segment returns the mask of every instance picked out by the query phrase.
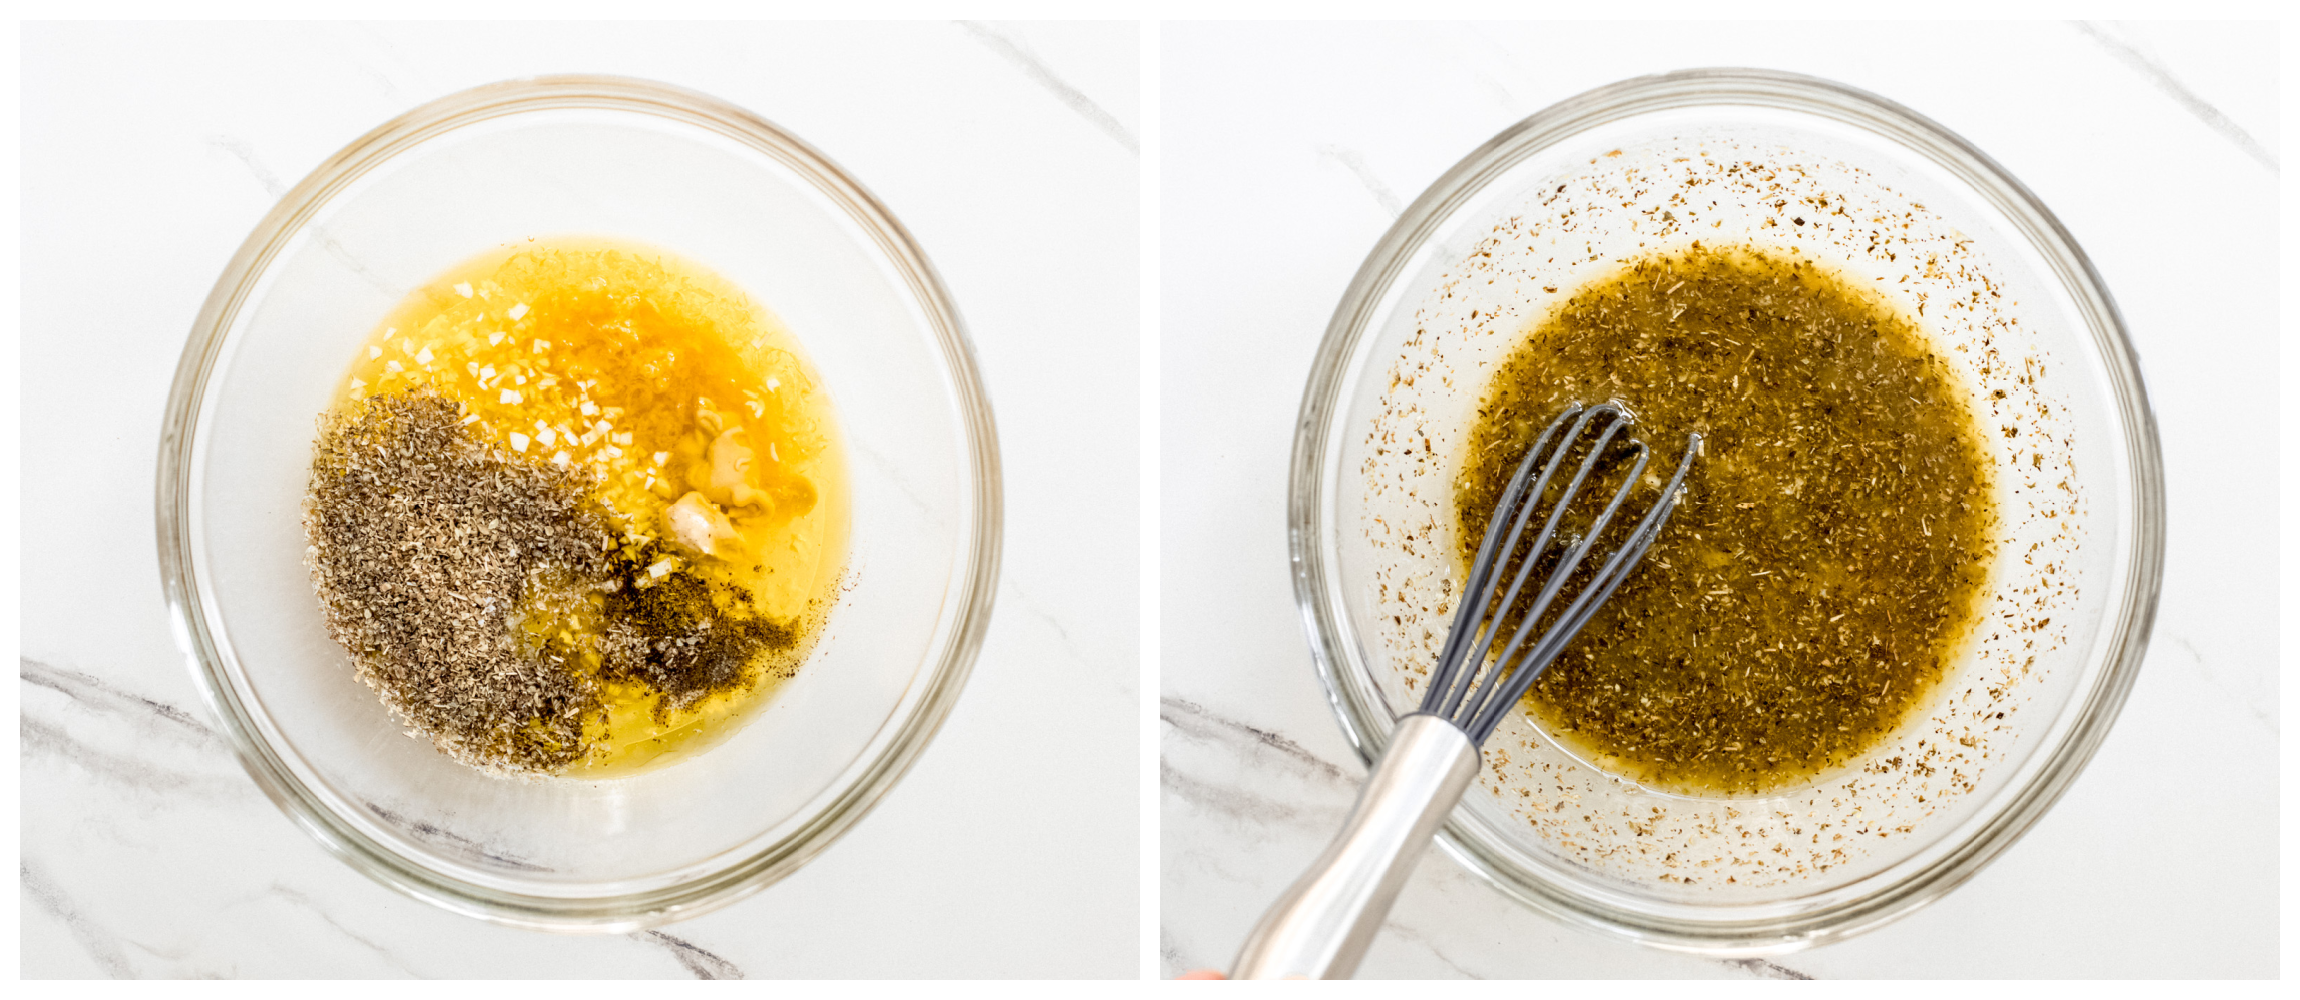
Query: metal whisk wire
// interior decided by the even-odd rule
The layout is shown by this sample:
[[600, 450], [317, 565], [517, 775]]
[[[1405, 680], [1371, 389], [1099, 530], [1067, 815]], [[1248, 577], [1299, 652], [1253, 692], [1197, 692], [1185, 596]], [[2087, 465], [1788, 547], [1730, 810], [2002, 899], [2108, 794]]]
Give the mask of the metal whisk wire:
[[[1635, 459], [1603, 509], [1578, 537], [1568, 539], [1542, 586], [1489, 669], [1487, 655], [1564, 520], [1564, 516], [1614, 442], [1631, 425], [1631, 416], [1611, 402], [1588, 407], [1570, 406], [1545, 429], [1519, 465], [1489, 523], [1420, 710], [1450, 720], [1479, 745], [1637, 564], [1673, 511], [1702, 439], [1690, 434], [1684, 458], [1652, 507], [1553, 623], [1535, 639], [1535, 629], [1579, 565], [1594, 548], [1643, 475], [1652, 452], [1641, 440], [1626, 441]], [[1508, 564], [1561, 467], [1589, 426], [1607, 417], [1574, 474], [1553, 504], [1498, 605], [1494, 598]]]

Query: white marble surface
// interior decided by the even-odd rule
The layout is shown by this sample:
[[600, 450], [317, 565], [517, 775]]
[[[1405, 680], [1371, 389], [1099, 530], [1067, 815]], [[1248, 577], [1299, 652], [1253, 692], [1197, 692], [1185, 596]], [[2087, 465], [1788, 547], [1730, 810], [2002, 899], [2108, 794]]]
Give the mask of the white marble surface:
[[[1138, 30], [1134, 25], [602, 25], [32, 25], [23, 30], [23, 479], [21, 957], [25, 976], [1125, 976], [1139, 971], [1137, 586]], [[610, 72], [664, 80], [721, 96], [789, 127], [862, 178], [911, 229], [941, 270], [972, 330], [998, 418], [1005, 463], [1007, 541], [996, 615], [968, 690], [915, 770], [843, 840], [787, 881], [720, 912], [630, 937], [558, 936], [489, 926], [398, 895], [328, 857], [255, 789], [206, 715], [162, 615], [152, 528], [152, 474], [162, 404], [189, 325], [225, 261], [281, 192], [349, 140], [417, 104], [475, 84], [549, 72]]]
[[2275, 462], [2266, 459], [2276, 417], [2278, 58], [2273, 26], [1845, 25], [1166, 25], [1162, 31], [1162, 745], [1160, 945], [1166, 973], [1226, 965], [1251, 923], [1333, 833], [1363, 773], [1322, 700], [1289, 588], [1283, 499], [1290, 434], [1312, 353], [1350, 276], [1399, 210], [1451, 164], [1511, 122], [1582, 90], [1629, 76], [1704, 65], [1766, 66], [1831, 77], [1900, 101], [1970, 139], [2030, 186], [2088, 250], [2126, 314], [2160, 422], [2170, 518], [2162, 603], [2147, 664], [2113, 733], [2074, 788], [2023, 840], [1947, 899], [1866, 937], [1770, 961], [1723, 962], [1654, 951], [1556, 925], [1505, 899], [1440, 854], [1424, 860], [1360, 973], [1372, 977], [2274, 976], [2278, 968]]

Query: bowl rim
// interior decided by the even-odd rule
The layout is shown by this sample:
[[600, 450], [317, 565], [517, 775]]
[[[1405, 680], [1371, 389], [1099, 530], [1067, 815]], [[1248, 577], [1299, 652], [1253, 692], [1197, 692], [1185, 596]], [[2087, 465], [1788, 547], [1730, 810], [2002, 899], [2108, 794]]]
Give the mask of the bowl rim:
[[[956, 703], [980, 650], [994, 603], [1002, 548], [1002, 485], [995, 423], [965, 325], [938, 271], [910, 233], [864, 185], [813, 146], [759, 115], [709, 95], [664, 83], [620, 76], [573, 74], [510, 79], [466, 89], [417, 106], [359, 137], [316, 167], [264, 216], [227, 264], [192, 325], [165, 407], [155, 482], [156, 537], [162, 584], [172, 630], [203, 701], [219, 720], [243, 767], [279, 808], [328, 852], [386, 886], [452, 911], [510, 925], [561, 931], [626, 932], [698, 915], [749, 896], [798, 869], [868, 813], [918, 759]], [[458, 129], [515, 115], [569, 109], [606, 110], [650, 115], [697, 127], [769, 157], [807, 182], [845, 213], [899, 272], [934, 336], [967, 447], [972, 511], [955, 556], [968, 575], [951, 593], [954, 611], [939, 649], [930, 648], [925, 685], [907, 713], [887, 720], [873, 740], [880, 748], [848, 764], [825, 792], [809, 800], [790, 831], [726, 865], [670, 885], [633, 892], [587, 896], [506, 891], [440, 873], [376, 843], [312, 794], [260, 735], [222, 663], [229, 643], [209, 630], [194, 561], [191, 484], [200, 414], [227, 335], [278, 254], [325, 205], [362, 177], [415, 146]]]
[[1447, 854], [1502, 893], [1561, 922], [1661, 948], [1720, 955], [1778, 954], [1860, 934], [1912, 912], [1970, 878], [2024, 834], [2072, 784], [2113, 724], [2141, 667], [2157, 607], [2163, 563], [2164, 505], [2158, 434], [2139, 368], [2121, 314], [2090, 260], [2055, 216], [2003, 167], [1952, 131], [1889, 99], [1822, 78], [1767, 69], [1701, 68], [1625, 79], [1572, 96], [1513, 124], [1456, 163], [1409, 206], [1370, 251], [1337, 304], [1309, 373], [1296, 426], [1289, 474], [1288, 531], [1295, 597], [1318, 677], [1345, 736], [1369, 766], [1388, 744], [1387, 704], [1370, 704], [1342, 675], [1353, 661], [1320, 541], [1328, 530], [1324, 458], [1341, 417], [1354, 355], [1387, 296], [1446, 219], [1484, 193], [1487, 184], [1527, 158], [1591, 128], [1641, 114], [1700, 106], [1734, 106], [1808, 113], [1879, 135], [1926, 157], [1976, 191], [2030, 242], [2085, 319], [2108, 381], [2128, 448], [2126, 485], [2133, 496], [2120, 605], [2108, 608], [2099, 637], [2105, 651], [2100, 677], [2062, 712], [2076, 721], [2027, 784], [2005, 790], [2006, 801], [1968, 838], [1890, 884], [1823, 907], [1753, 918], [1703, 918], [1634, 911], [1511, 867], [1482, 848], [1456, 811], [1436, 838]]

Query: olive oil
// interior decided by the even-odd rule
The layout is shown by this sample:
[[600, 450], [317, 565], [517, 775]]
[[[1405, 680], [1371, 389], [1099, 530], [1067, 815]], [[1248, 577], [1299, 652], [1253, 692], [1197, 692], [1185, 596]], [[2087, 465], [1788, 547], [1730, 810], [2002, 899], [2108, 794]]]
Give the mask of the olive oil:
[[1527, 694], [1526, 707], [1546, 730], [1599, 765], [1660, 789], [1689, 794], [1761, 794], [1811, 780], [1860, 756], [1894, 730], [1941, 679], [1975, 621], [1995, 547], [1989, 458], [1956, 378], [1922, 331], [1875, 296], [1809, 261], [1747, 247], [1700, 247], [1642, 260], [1579, 291], [1530, 331], [1496, 371], [1482, 400], [1456, 483], [1456, 514], [1465, 568], [1508, 477], [1538, 431], [1568, 402], [1623, 401], [1666, 469], [1690, 431], [1706, 439], [1682, 503], [1642, 564]]

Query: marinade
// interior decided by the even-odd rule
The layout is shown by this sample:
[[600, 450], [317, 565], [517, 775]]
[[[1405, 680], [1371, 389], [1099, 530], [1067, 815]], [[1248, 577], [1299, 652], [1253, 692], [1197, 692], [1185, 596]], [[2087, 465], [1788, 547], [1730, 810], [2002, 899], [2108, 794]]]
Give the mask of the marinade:
[[486, 255], [444, 274], [410, 295], [361, 348], [321, 428], [305, 510], [311, 564], [330, 630], [408, 731], [462, 762], [493, 772], [608, 778], [699, 751], [732, 733], [806, 660], [842, 570], [851, 513], [834, 411], [794, 338], [774, 316], [715, 273], [658, 249], [603, 241], [553, 240]]
[[1857, 758], [1892, 732], [1941, 680], [1973, 625], [1995, 547], [1988, 454], [1956, 377], [1921, 329], [1873, 294], [1806, 260], [1749, 247], [1695, 247], [1649, 258], [1580, 290], [1528, 332], [1490, 379], [1455, 482], [1460, 560], [1467, 567], [1501, 491], [1534, 437], [1569, 402], [1621, 401], [1636, 417], [1636, 434], [1656, 449], [1642, 498], [1675, 466], [1689, 431], [1705, 438], [1680, 506], [1642, 564], [1528, 692], [1524, 706], [1549, 733], [1601, 766], [1658, 789], [1693, 795], [1757, 795], [1802, 783]]

